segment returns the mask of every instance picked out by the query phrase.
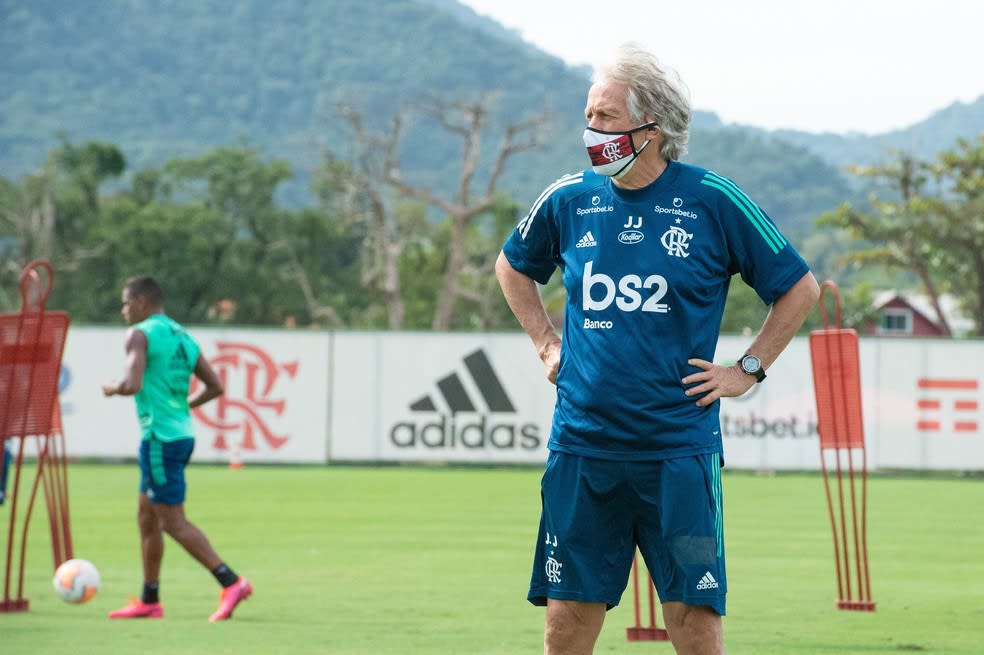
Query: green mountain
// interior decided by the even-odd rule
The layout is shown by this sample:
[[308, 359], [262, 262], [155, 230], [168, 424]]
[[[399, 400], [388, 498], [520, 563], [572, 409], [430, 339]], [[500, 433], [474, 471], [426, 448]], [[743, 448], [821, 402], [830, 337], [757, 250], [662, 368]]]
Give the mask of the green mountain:
[[[587, 166], [580, 135], [589, 73], [542, 52], [510, 31], [453, 0], [357, 0], [199, 1], [95, 0], [70, 3], [59, 0], [0, 0], [0, 174], [12, 180], [38, 167], [62, 133], [75, 143], [96, 139], [118, 145], [126, 155], [130, 173], [241, 140], [291, 164], [296, 179], [282, 188], [279, 199], [288, 207], [310, 204], [309, 176], [328, 150], [344, 157], [352, 137], [341, 111], [343, 104], [359, 111], [374, 134], [384, 134], [396, 112], [409, 112], [399, 153], [409, 181], [441, 189], [455, 179], [462, 145], [435, 122], [411, 111], [414, 104], [431, 97], [458, 102], [485, 102], [490, 114], [483, 165], [487, 168], [504, 126], [548, 110], [550, 118], [540, 131], [543, 147], [513, 157], [500, 186], [523, 206], [558, 176]], [[837, 167], [863, 151], [856, 138], [777, 133], [725, 125], [710, 111], [696, 111], [689, 160], [732, 177], [792, 233], [810, 229], [813, 218], [854, 193]], [[938, 128], [913, 129], [912, 136], [938, 134]], [[959, 133], [965, 117], [950, 117]], [[883, 145], [865, 140], [866, 153]]]
[[[585, 78], [556, 59], [492, 36], [429, 4], [410, 0], [337, 0], [313, 3], [304, 0], [260, 1], [145, 2], [140, 0], [94, 0], [82, 3], [0, 0], [0, 142], [0, 174], [10, 177], [39, 165], [61, 131], [74, 141], [100, 139], [121, 145], [133, 168], [159, 164], [171, 157], [194, 155], [213, 146], [243, 138], [272, 156], [289, 159], [300, 177], [321, 159], [324, 148], [343, 151], [348, 128], [340, 114], [340, 105], [351, 105], [365, 116], [368, 125], [382, 130], [396, 112], [428, 95], [468, 102], [486, 99], [492, 115], [516, 120], [548, 107], [559, 124], [568, 123], [581, 112]], [[408, 169], [426, 171], [455, 160], [458, 146], [452, 141], [408, 124]]]
[[780, 130], [770, 133], [776, 138], [789, 143], [802, 146], [838, 167], [874, 164], [891, 160], [895, 151], [906, 151], [923, 160], [931, 160], [939, 151], [951, 149], [958, 138], [969, 138], [984, 132], [984, 94], [971, 103], [957, 102], [929, 116], [925, 120], [906, 128], [875, 135], [851, 134], [843, 135], [827, 133], [815, 134], [797, 131]]

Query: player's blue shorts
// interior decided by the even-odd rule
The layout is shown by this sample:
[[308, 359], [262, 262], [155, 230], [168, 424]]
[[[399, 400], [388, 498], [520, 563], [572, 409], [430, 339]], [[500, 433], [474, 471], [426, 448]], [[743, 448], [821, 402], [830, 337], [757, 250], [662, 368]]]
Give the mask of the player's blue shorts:
[[541, 483], [542, 511], [528, 600], [535, 605], [545, 605], [547, 598], [606, 604], [610, 608], [617, 605], [627, 585], [634, 554], [638, 547], [652, 576], [661, 602], [673, 601], [708, 606], [721, 615], [725, 614], [726, 585], [720, 467], [720, 454], [708, 454], [653, 461], [624, 462], [588, 458], [561, 452], [550, 452]]
[[189, 438], [172, 441], [162, 441], [152, 436], [140, 442], [139, 461], [141, 473], [140, 492], [146, 494], [151, 502], [168, 505], [182, 504], [185, 500], [186, 486], [184, 471], [193, 452], [195, 439]]

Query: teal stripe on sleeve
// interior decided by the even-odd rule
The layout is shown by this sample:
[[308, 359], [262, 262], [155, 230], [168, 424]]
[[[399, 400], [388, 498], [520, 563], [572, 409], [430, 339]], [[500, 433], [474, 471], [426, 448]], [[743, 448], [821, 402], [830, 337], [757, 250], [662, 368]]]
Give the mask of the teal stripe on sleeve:
[[705, 185], [722, 191], [748, 219], [766, 242], [774, 253], [778, 253], [786, 244], [786, 240], [772, 223], [765, 216], [754, 202], [750, 199], [733, 183], [709, 171], [700, 182]]
[[781, 248], [787, 243], [782, 235], [772, 222], [768, 219], [758, 206], [733, 182], [713, 172], [709, 172], [705, 177], [710, 177], [728, 188], [744, 202], [746, 206], [752, 210], [761, 223], [770, 233], [774, 235]]

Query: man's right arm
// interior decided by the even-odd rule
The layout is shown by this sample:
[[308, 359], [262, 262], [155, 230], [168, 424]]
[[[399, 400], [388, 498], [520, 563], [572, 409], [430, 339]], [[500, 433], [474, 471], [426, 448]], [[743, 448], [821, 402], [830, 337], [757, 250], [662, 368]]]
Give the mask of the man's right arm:
[[497, 278], [507, 303], [520, 324], [531, 339], [545, 368], [547, 377], [551, 382], [555, 384], [559, 363], [561, 341], [554, 326], [547, 313], [535, 281], [526, 275], [514, 269], [501, 251], [494, 267]]
[[105, 396], [120, 395], [132, 396], [140, 391], [142, 387], [143, 375], [146, 364], [147, 348], [147, 337], [142, 331], [135, 328], [130, 328], [127, 333], [124, 344], [126, 357], [123, 377], [118, 380], [108, 380], [102, 384], [102, 389]]

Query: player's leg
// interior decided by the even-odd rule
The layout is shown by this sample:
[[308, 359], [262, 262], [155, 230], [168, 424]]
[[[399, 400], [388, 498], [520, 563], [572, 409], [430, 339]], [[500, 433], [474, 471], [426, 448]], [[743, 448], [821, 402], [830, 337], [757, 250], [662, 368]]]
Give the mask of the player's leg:
[[155, 503], [155, 509], [160, 517], [164, 532], [177, 541], [189, 554], [210, 571], [222, 587], [216, 611], [209, 617], [209, 621], [214, 622], [230, 618], [235, 607], [252, 594], [254, 585], [243, 576], [239, 576], [223, 562], [204, 533], [186, 518], [183, 503], [169, 505]]
[[626, 585], [635, 547], [632, 531], [631, 508], [621, 496], [629, 488], [623, 478], [624, 470], [620, 463], [580, 457], [564, 453], [550, 453], [541, 483], [542, 512], [528, 599], [533, 605], [547, 605], [544, 637], [545, 653], [551, 655], [591, 653], [602, 626], [606, 609], [617, 605]]
[[141, 597], [133, 600], [122, 608], [109, 612], [109, 618], [161, 618], [164, 614], [159, 599], [159, 577], [163, 553], [163, 536], [159, 519], [148, 496], [152, 492], [152, 476], [149, 442], [143, 440], [139, 452], [139, 462], [141, 477], [138, 500], [137, 519], [140, 541], [143, 582]]
[[575, 601], [548, 599], [546, 613], [544, 637], [544, 655], [590, 655], [600, 633], [608, 606], [604, 603], [584, 603]]
[[680, 602], [668, 601], [661, 606], [665, 623], [675, 650], [678, 655], [724, 655], [723, 633], [721, 616], [708, 606], [687, 605]]
[[184, 510], [184, 504], [166, 504], [156, 503], [154, 508], [159, 519], [162, 530], [182, 546], [189, 554], [210, 571], [220, 565], [223, 562], [211, 545], [206, 535], [196, 526], [187, 519]]
[[139, 529], [144, 580], [145, 584], [157, 584], [159, 580], [164, 547], [161, 523], [145, 492], [139, 496], [137, 519]]
[[210, 570], [218, 566], [221, 560], [202, 531], [186, 519], [184, 508], [187, 489], [185, 470], [194, 448], [194, 440], [161, 441], [153, 437], [147, 441], [149, 475], [147, 495], [149, 501], [148, 506], [154, 514], [158, 529], [172, 538], [200, 563]]
[[171, 442], [159, 442], [160, 476], [155, 482], [153, 507], [159, 519], [162, 530], [180, 544], [189, 554], [210, 571], [222, 588], [218, 609], [209, 618], [210, 622], [228, 619], [237, 605], [251, 595], [254, 586], [244, 577], [238, 575], [223, 562], [202, 530], [187, 519], [184, 507], [186, 492], [185, 470], [190, 460], [194, 445], [194, 439], [184, 439]]
[[725, 613], [726, 581], [724, 553], [720, 460], [719, 455], [700, 455], [635, 465], [638, 469], [635, 479], [639, 481], [639, 546], [656, 586], [662, 604], [667, 630], [678, 655], [724, 655], [722, 617]]

